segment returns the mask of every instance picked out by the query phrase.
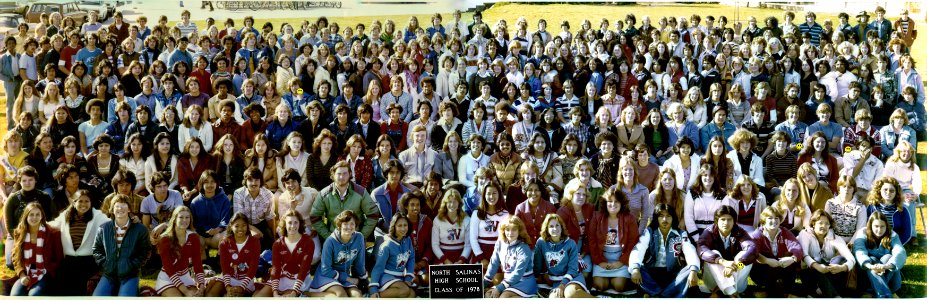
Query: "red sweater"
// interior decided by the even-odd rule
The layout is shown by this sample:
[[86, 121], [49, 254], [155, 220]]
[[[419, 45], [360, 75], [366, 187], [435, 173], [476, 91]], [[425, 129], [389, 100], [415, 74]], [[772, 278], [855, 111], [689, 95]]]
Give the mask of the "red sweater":
[[581, 208], [584, 218], [583, 222], [586, 230], [581, 230], [580, 225], [580, 220], [578, 220], [572, 207], [568, 206], [561, 206], [557, 213], [563, 221], [563, 226], [571, 239], [578, 244], [582, 244], [580, 251], [581, 254], [588, 253], [588, 243], [583, 241], [588, 239], [588, 235], [583, 234], [586, 232], [591, 232], [588, 230], [595, 212], [594, 211], [593, 205], [587, 202]]
[[158, 252], [160, 255], [162, 263], [162, 271], [169, 275], [172, 287], [179, 288], [183, 286], [181, 277], [189, 272], [189, 267], [193, 268], [197, 285], [205, 286], [205, 275], [201, 255], [201, 242], [198, 234], [192, 231], [188, 231], [186, 243], [180, 247], [179, 255], [172, 250], [172, 241], [170, 237], [162, 237], [158, 245]]
[[211, 162], [211, 156], [207, 155], [204, 155], [200, 158], [199, 158], [195, 167], [191, 167], [190, 159], [186, 158], [179, 158], [177, 163], [178, 181], [179, 187], [186, 188], [189, 190], [194, 190], [197, 188], [197, 184], [200, 174], [210, 169], [214, 166]]
[[285, 277], [296, 281], [293, 290], [299, 292], [311, 268], [312, 258], [315, 248], [312, 238], [308, 234], [303, 234], [291, 252], [285, 242], [285, 237], [280, 237], [273, 245], [272, 249], [274, 259], [272, 260], [273, 268], [271, 272], [271, 285], [274, 291], [285, 292], [287, 291], [279, 291], [279, 280]]
[[[589, 252], [593, 264], [597, 265], [606, 261], [604, 254], [604, 250], [608, 229], [608, 215], [601, 212], [596, 212], [587, 229], [589, 245]], [[619, 213], [619, 242], [622, 249], [622, 253], [619, 260], [623, 265], [628, 265], [631, 251], [637, 243], [639, 238], [638, 225], [634, 217], [628, 213]]]
[[252, 287], [252, 283], [256, 274], [261, 250], [260, 248], [259, 239], [249, 236], [245, 244], [241, 250], [238, 249], [233, 235], [229, 235], [219, 246], [219, 253], [222, 276], [222, 280], [226, 287], [231, 286], [231, 279], [236, 279], [242, 282], [242, 287], [249, 292], [253, 292]]

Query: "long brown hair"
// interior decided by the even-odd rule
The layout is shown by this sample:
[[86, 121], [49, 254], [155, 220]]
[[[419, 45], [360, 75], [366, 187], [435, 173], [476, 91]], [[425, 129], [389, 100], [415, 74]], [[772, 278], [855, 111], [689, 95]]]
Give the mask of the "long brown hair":
[[[192, 212], [189, 207], [181, 205], [176, 207], [173, 211], [166, 228], [162, 234], [161, 233], [161, 238], [169, 238], [171, 245], [171, 252], [175, 254], [178, 258], [180, 255], [181, 247], [180, 238], [176, 232], [176, 228], [179, 217], [182, 212], [186, 212], [190, 214], [191, 220], [191, 226], [192, 224], [192, 218], [193, 220]], [[190, 230], [189, 224], [187, 230]]]
[[25, 241], [25, 237], [30, 229], [27, 220], [29, 213], [33, 210], [37, 210], [41, 213], [41, 218], [39, 226], [44, 226], [48, 228], [45, 212], [43, 210], [41, 205], [37, 202], [31, 202], [24, 208], [18, 224], [13, 233], [14, 241], [14, 247], [12, 255], [12, 259], [15, 265], [20, 264], [24, 258], [23, 248]]
[[[876, 210], [868, 219], [865, 230], [866, 238], [866, 249], [872, 249], [880, 246], [890, 250], [891, 247], [891, 238], [893, 233], [892, 224], [882, 212]], [[876, 220], [880, 220], [886, 224], [886, 229], [883, 237], [875, 237], [871, 226]]]
[[[655, 193], [654, 201], [654, 205], [659, 204], [665, 204], [673, 208], [673, 212], [675, 215], [676, 220], [684, 220], [684, 214], [683, 209], [685, 200], [684, 191], [678, 188], [676, 183], [673, 184], [673, 191], [669, 195], [670, 201], [666, 202], [663, 200], [668, 192], [662, 187], [662, 183], [658, 183]], [[677, 179], [675, 172], [672, 168], [666, 168], [660, 172], [657, 178], [659, 180], [668, 174], [675, 182]]]

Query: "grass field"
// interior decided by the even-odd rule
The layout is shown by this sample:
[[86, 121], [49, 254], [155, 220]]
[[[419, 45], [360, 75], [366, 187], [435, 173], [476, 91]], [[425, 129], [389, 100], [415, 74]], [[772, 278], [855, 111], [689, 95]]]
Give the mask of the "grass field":
[[[695, 12], [703, 16], [712, 15], [716, 16], [725, 15], [731, 20], [731, 25], [738, 20], [745, 22], [749, 16], [755, 16], [761, 20], [768, 16], [777, 16], [781, 19], [783, 12], [779, 10], [752, 8], [737, 8], [728, 6], [705, 4], [685, 4], [661, 3], [659, 4], [636, 5], [556, 4], [497, 4], [482, 13], [487, 24], [495, 24], [498, 19], [505, 19], [512, 30], [518, 16], [524, 16], [528, 22], [530, 31], [534, 30], [538, 19], [544, 18], [549, 22], [548, 30], [554, 33], [560, 32], [559, 23], [563, 20], [568, 20], [575, 30], [584, 19], [589, 19], [595, 28], [601, 18], [606, 17], [613, 22], [628, 13], [634, 13], [638, 18], [639, 24], [642, 16], [650, 15], [655, 26], [659, 16], [674, 15], [687, 17]], [[898, 295], [905, 298], [921, 298], [927, 295], [927, 248], [923, 246], [918, 248], [908, 247], [908, 261], [903, 270], [903, 286]], [[403, 28], [411, 15], [397, 15], [393, 16], [361, 17], [330, 17], [329, 21], [338, 22], [343, 26], [352, 26], [358, 23], [369, 24], [376, 19], [384, 20], [391, 19], [397, 23], [397, 28]], [[927, 70], [927, 39], [921, 38], [915, 45], [912, 54], [916, 61], [918, 70]], [[927, 142], [919, 142], [917, 159], [922, 170], [927, 170]], [[281, 24], [286, 23], [298, 25], [307, 18], [276, 18], [278, 19], [261, 20], [257, 23], [269, 21], [279, 28]], [[153, 286], [156, 274], [150, 274], [142, 278], [142, 285]], [[818, 14], [819, 23], [828, 18], [838, 22], [835, 14]], [[923, 239], [923, 226], [920, 217], [916, 220], [919, 238]], [[422, 23], [427, 25], [431, 15], [416, 15]], [[4, 267], [0, 267], [0, 275], [6, 276], [12, 273]], [[463, 20], [470, 21], [472, 13], [464, 13]], [[451, 19], [450, 13], [443, 13], [445, 22]], [[201, 29], [205, 25], [205, 21], [195, 21]], [[926, 28], [927, 24], [918, 21], [917, 27]], [[0, 114], [0, 120], [5, 121], [5, 109]], [[0, 102], [5, 102], [6, 97], [0, 97]], [[6, 128], [0, 128], [0, 134], [4, 133]], [[923, 178], [927, 178], [927, 172], [923, 172]], [[315, 17], [309, 17], [310, 21], [314, 21]], [[235, 20], [239, 25], [241, 20]]]

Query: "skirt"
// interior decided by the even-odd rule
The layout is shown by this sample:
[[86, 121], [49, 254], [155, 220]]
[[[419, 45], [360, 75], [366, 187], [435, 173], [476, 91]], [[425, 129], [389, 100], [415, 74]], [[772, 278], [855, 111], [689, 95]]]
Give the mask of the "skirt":
[[380, 287], [380, 291], [384, 291], [385, 290], [394, 284], [401, 282], [403, 282], [404, 278], [384, 273], [381, 277], [379, 283]]
[[297, 281], [295, 279], [286, 277], [281, 277], [278, 281], [278, 292], [285, 292], [291, 290], [293, 290]]
[[[463, 251], [461, 250], [446, 250], [442, 249], [442, 250], [444, 254], [444, 259], [454, 262], [461, 260], [465, 261], [467, 260], [461, 257]], [[442, 264], [445, 262], [442, 260], [440, 261], [435, 261], [435, 264]]]
[[328, 289], [335, 286], [340, 286], [346, 289], [352, 288], [356, 288], [356, 285], [346, 280], [342, 282], [336, 279], [320, 275], [316, 275], [308, 286], [303, 286], [303, 291], [315, 293], [319, 292], [323, 292]]
[[480, 243], [479, 246], [482, 252], [482, 254], [473, 256], [472, 261], [474, 263], [479, 263], [483, 260], [485, 260], [489, 261], [491, 258], [494, 251], [494, 247], [496, 247], [492, 244], [484, 244]]
[[[594, 277], [617, 278], [617, 277], [630, 278], [631, 276], [627, 266], [623, 266], [619, 268], [609, 270], [601, 267], [597, 264], [594, 263], [592, 272]], [[621, 255], [622, 251], [620, 248], [615, 251], [611, 251], [606, 249], [604, 254], [606, 261], [610, 263], [618, 261]]]
[[[155, 284], [155, 288], [156, 292], [160, 295], [167, 290], [174, 287], [169, 275], [167, 275], [165, 271], [161, 270], [158, 275]], [[196, 282], [189, 273], [186, 273], [180, 277], [180, 279], [182, 284], [188, 287], [196, 287]]]
[[536, 279], [532, 274], [528, 276], [524, 276], [521, 281], [515, 284], [510, 286], [503, 291], [506, 292], [511, 292], [516, 294], [524, 298], [528, 298], [535, 297], [538, 291], [538, 287]]
[[[260, 283], [255, 283], [253, 280], [249, 285], [245, 286], [242, 281], [237, 279], [233, 278], [229, 280], [231, 286], [238, 286], [243, 288], [249, 295], [255, 291], [259, 288], [263, 288], [264, 284]], [[224, 285], [222, 275], [218, 275], [207, 279], [206, 282], [206, 286], [209, 286], [213, 282], [218, 282]]]
[[[576, 284], [580, 286], [584, 290], [588, 293], [590, 292], [586, 285], [585, 278], [580, 274], [576, 277], [566, 283], [568, 285], [572, 284]], [[553, 289], [560, 287], [562, 283], [563, 276], [549, 276], [552, 282], [550, 287]]]

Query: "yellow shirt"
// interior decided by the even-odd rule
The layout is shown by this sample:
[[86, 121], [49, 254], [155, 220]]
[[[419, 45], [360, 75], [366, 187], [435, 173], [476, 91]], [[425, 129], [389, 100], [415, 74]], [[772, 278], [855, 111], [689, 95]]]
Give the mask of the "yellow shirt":
[[28, 156], [26, 152], [20, 151], [19, 153], [13, 156], [6, 155], [0, 158], [0, 169], [3, 173], [3, 178], [5, 182], [12, 182], [16, 180], [16, 175], [18, 174], [18, 170], [26, 165], [26, 160]]

